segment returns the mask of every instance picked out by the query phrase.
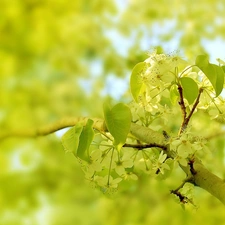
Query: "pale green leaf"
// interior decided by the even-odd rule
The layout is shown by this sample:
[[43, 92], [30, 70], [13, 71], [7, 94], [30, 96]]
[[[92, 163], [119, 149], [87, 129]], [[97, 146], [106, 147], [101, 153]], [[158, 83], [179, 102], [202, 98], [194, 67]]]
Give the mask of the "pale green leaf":
[[141, 73], [145, 70], [147, 62], [141, 62], [137, 64], [136, 64], [132, 71], [132, 73], [130, 79], [130, 86], [131, 92], [133, 97], [136, 102], [138, 101], [138, 96], [139, 96], [142, 89], [144, 85], [144, 84], [141, 78]]
[[216, 92], [216, 96], [218, 96], [222, 91], [224, 83], [224, 73], [223, 68], [217, 65], [209, 63], [208, 58], [208, 56], [204, 55], [198, 55], [196, 59], [196, 64], [206, 76], [208, 78]]
[[172, 85], [170, 89], [170, 99], [172, 104], [175, 105], [177, 103], [179, 95], [177, 88], [177, 85]]
[[191, 78], [187, 77], [182, 77], [180, 80], [183, 91], [184, 96], [187, 100], [189, 104], [192, 104], [197, 97], [198, 95], [198, 86], [196, 82]]
[[77, 157], [81, 158], [82, 159], [87, 161], [89, 158], [89, 148], [91, 144], [94, 137], [93, 122], [94, 124], [93, 120], [88, 119], [88, 120], [81, 133], [79, 140], [79, 144], [77, 150]]
[[79, 138], [83, 128], [84, 127], [80, 125], [76, 125], [68, 130], [62, 137], [62, 144], [66, 152], [69, 152], [74, 154], [75, 155], [76, 155], [78, 146], [79, 144]]
[[222, 68], [220, 66], [212, 64], [214, 68], [217, 79], [216, 80], [216, 96], [217, 96], [222, 92], [224, 83], [224, 72]]
[[114, 144], [117, 145], [121, 145], [125, 143], [127, 136], [130, 130], [131, 120], [131, 113], [130, 108], [126, 105], [122, 103], [120, 103], [111, 108], [110, 108], [108, 104], [104, 104], [104, 116], [106, 125], [109, 131], [114, 138]]
[[196, 57], [195, 64], [200, 68], [207, 67], [209, 63], [209, 59], [207, 55], [199, 55]]

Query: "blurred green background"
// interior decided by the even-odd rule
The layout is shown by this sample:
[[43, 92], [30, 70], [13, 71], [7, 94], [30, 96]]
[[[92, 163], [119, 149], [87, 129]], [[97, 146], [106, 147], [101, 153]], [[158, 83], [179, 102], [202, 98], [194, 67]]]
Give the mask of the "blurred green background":
[[[225, 45], [224, 37], [225, 31], [224, 0], [181, 0], [116, 0], [0, 0], [0, 127], [2, 132], [13, 129], [25, 129], [53, 122], [64, 117], [77, 116], [87, 116], [102, 117], [102, 101], [108, 95], [117, 100], [127, 102], [131, 100], [128, 87], [130, 73], [134, 65], [147, 57], [147, 52], [152, 52], [156, 46], [162, 47], [166, 53], [177, 54], [193, 62], [196, 55], [204, 53], [224, 59]], [[31, 139], [10, 138], [0, 142], [0, 225], [99, 225], [103, 224], [114, 225], [183, 224], [225, 224], [224, 207], [207, 193], [198, 189], [195, 190], [196, 209], [183, 210], [170, 196], [168, 186], [179, 185], [179, 180], [169, 184], [166, 180], [159, 182], [142, 176], [138, 182], [128, 183], [122, 187], [115, 196], [108, 197], [87, 185], [79, 164], [73, 156], [64, 152], [59, 138], [60, 134], [52, 134], [46, 137]]]

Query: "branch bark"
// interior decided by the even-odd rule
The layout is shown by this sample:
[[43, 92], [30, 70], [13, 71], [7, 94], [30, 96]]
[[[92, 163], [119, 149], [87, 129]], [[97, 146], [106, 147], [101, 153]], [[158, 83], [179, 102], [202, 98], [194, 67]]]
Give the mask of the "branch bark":
[[[186, 167], [180, 166], [187, 175], [188, 177], [192, 176], [193, 184], [207, 191], [222, 202], [225, 206], [225, 182], [220, 178], [205, 168], [205, 167], [198, 158], [194, 158], [196, 159], [193, 159], [193, 168], [189, 165]], [[151, 143], [152, 139], [153, 141], [155, 136], [156, 137], [157, 143], [162, 143], [166, 142], [164, 136], [159, 133], [155, 131], [153, 131], [145, 127], [140, 126], [136, 124], [132, 126], [131, 127], [131, 133], [135, 136], [139, 138], [139, 140], [147, 143]], [[194, 173], [192, 170], [194, 167]], [[146, 133], [148, 135], [143, 135]]]
[[[65, 118], [58, 121], [56, 123], [50, 124], [36, 128], [29, 129], [23, 130], [11, 130], [7, 132], [1, 132], [0, 135], [0, 140], [12, 137], [25, 138], [35, 138], [35, 137], [48, 135], [55, 132], [68, 127], [71, 127], [79, 123], [83, 125], [87, 124], [86, 123], [89, 118], [85, 117], [78, 117], [76, 118]], [[97, 118], [91, 118], [94, 122], [93, 128], [100, 131], [105, 131], [106, 129], [106, 127], [104, 123], [104, 120]]]
[[[188, 177], [192, 176], [193, 183], [197, 186], [204, 189], [210, 193], [218, 199], [225, 205], [225, 182], [220, 178], [206, 169], [199, 159], [195, 158], [191, 167], [189, 165], [186, 167], [181, 167]], [[88, 119], [89, 118], [83, 117], [78, 118], [71, 118], [63, 119], [54, 124], [52, 124], [35, 129], [32, 129], [24, 131], [20, 131], [18, 130], [0, 134], [0, 140], [11, 137], [19, 137], [26, 138], [26, 137], [30, 138], [34, 137], [47, 135], [55, 132], [64, 128], [73, 126], [79, 123], [85, 125]], [[160, 146], [166, 145], [166, 140], [163, 134], [146, 127], [133, 123], [131, 123], [130, 133], [134, 136], [139, 140], [145, 143], [150, 144], [154, 144]], [[106, 132], [107, 130], [103, 119], [93, 118], [94, 123], [93, 128], [99, 131]], [[169, 152], [166, 153], [170, 154]]]

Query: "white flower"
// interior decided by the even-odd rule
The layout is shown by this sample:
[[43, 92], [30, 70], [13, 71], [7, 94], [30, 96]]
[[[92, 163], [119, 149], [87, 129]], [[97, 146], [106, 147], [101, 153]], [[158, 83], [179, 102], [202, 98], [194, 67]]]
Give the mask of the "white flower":
[[116, 188], [118, 187], [118, 183], [122, 181], [122, 178], [117, 178], [115, 179], [111, 176], [107, 176], [109, 175], [102, 177], [101, 176], [97, 176], [96, 179], [97, 184], [102, 187], [111, 188]]
[[138, 180], [138, 176], [135, 174], [131, 172], [130, 172], [123, 174], [122, 177], [124, 180]]
[[158, 54], [154, 52], [148, 56], [150, 57], [146, 59], [145, 62], [149, 64], [149, 67], [148, 67], [143, 75], [143, 82], [147, 84], [147, 85], [156, 86], [158, 87], [162, 85], [161, 83], [166, 83], [170, 84], [175, 78], [174, 75], [175, 67], [178, 67], [179, 64], [183, 64], [184, 61], [181, 58], [163, 54]]
[[169, 170], [170, 170], [170, 168], [168, 164], [166, 164], [166, 162], [167, 154], [164, 154], [162, 150], [161, 152], [158, 159], [156, 163], [153, 167], [154, 169], [159, 170], [163, 175], [164, 173], [164, 169]]
[[115, 170], [117, 174], [121, 176], [125, 174], [126, 174], [125, 168], [131, 168], [133, 165], [133, 160], [128, 158], [129, 159], [123, 159], [115, 162], [116, 164]]
[[102, 152], [99, 150], [93, 150], [95, 151], [91, 152], [90, 156], [90, 160], [86, 166], [84, 171], [86, 175], [86, 177], [92, 177], [97, 170], [98, 172], [102, 170], [101, 158]]

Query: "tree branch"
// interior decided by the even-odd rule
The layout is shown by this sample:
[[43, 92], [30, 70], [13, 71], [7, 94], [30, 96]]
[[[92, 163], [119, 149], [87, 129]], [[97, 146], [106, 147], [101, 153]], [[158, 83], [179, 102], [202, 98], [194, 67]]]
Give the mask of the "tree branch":
[[[199, 187], [204, 189], [210, 193], [218, 199], [225, 205], [225, 182], [220, 178], [206, 169], [199, 159], [195, 157], [194, 159], [193, 157], [193, 162], [192, 166], [188, 165], [186, 167], [182, 166], [180, 166], [182, 169], [187, 175], [187, 177], [192, 177], [193, 181], [194, 184]], [[138, 128], [140, 129], [136, 129], [136, 133], [140, 140], [147, 143], [151, 143], [152, 139], [152, 137], [148, 135], [144, 136], [140, 135], [144, 133], [149, 129], [145, 127], [141, 127], [140, 125], [135, 125], [140, 127]], [[157, 139], [158, 143], [164, 143], [164, 138], [162, 135], [161, 140]], [[161, 134], [159, 134], [158, 138], [159, 138]], [[193, 174], [193, 170], [195, 171]]]
[[141, 150], [145, 148], [154, 148], [152, 147], [160, 148], [164, 150], [167, 150], [167, 146], [166, 145], [156, 144], [158, 143], [144, 144], [132, 144], [126, 143], [122, 146], [124, 147], [137, 148], [135, 149]]
[[193, 114], [196, 108], [199, 103], [199, 101], [201, 94], [203, 91], [202, 87], [201, 89], [200, 87], [199, 92], [197, 98], [198, 99], [196, 99], [191, 111], [186, 119], [185, 124], [187, 126], [191, 117]]
[[176, 195], [179, 199], [181, 203], [185, 203], [189, 202], [193, 204], [191, 200], [186, 197], [185, 195], [181, 194], [180, 189], [184, 187], [185, 184], [189, 182], [189, 183], [193, 183], [193, 178], [191, 177], [192, 178], [188, 178], [184, 180], [181, 184], [182, 185], [179, 185], [176, 189], [172, 190], [171, 189], [171, 194], [172, 194]]
[[[78, 117], [76, 118], [65, 118], [56, 122], [52, 124], [46, 125], [39, 128], [34, 129], [18, 130], [13, 130], [6, 132], [4, 132], [0, 133], [0, 140], [1, 140], [12, 137], [24, 138], [29, 137], [27, 138], [32, 138], [40, 136], [44, 136], [55, 132], [62, 129], [69, 127], [71, 127], [79, 123], [85, 125], [88, 119], [87, 117]], [[96, 118], [92, 118], [93, 122], [94, 120], [93, 128], [100, 131], [106, 131], [106, 127], [104, 123], [104, 120]]]
[[[181, 166], [181, 167], [188, 177], [191, 176], [193, 177], [193, 183], [198, 186], [204, 189], [220, 200], [225, 205], [225, 182], [221, 179], [206, 169], [199, 159], [195, 158], [193, 160], [192, 169], [189, 165], [185, 167]], [[59, 130], [64, 128], [73, 126], [79, 123], [85, 125], [88, 119], [89, 118], [83, 117], [78, 118], [69, 118], [61, 120], [54, 124], [47, 125], [40, 128], [23, 131], [18, 130], [0, 134], [0, 140], [11, 137], [34, 137], [47, 135], [55, 132]], [[139, 140], [147, 144], [143, 146], [149, 146], [155, 147], [166, 146], [167, 142], [163, 134], [146, 127], [133, 123], [131, 123], [130, 133]], [[93, 128], [103, 132], [108, 131], [105, 125], [104, 120], [95, 118], [93, 118], [94, 123]], [[168, 147], [167, 150], [167, 155], [173, 158], [172, 153], [171, 155]], [[155, 144], [148, 144], [153, 142]], [[193, 170], [195, 171], [193, 174]]]
[[204, 189], [210, 193], [215, 197], [218, 199], [225, 205], [225, 182], [220, 178], [206, 169], [202, 163], [199, 160], [195, 159], [196, 162], [193, 165], [196, 172], [196, 173], [197, 174], [193, 175], [194, 183], [195, 185], [200, 187]]
[[131, 123], [130, 133], [134, 136], [139, 140], [144, 142], [148, 144], [150, 143], [154, 143], [164, 145], [166, 145], [166, 139], [163, 134], [153, 130], [147, 127], [144, 127], [140, 125], [133, 123]]
[[178, 85], [178, 90], [180, 98], [179, 102], [178, 102], [181, 108], [181, 109], [183, 116], [183, 121], [185, 121], [187, 113], [186, 111], [186, 107], [184, 101], [183, 93], [183, 89], [182, 89], [181, 85]]
[[180, 94], [180, 100], [179, 105], [180, 103], [183, 114], [183, 121], [179, 131], [179, 135], [181, 135], [187, 127], [191, 117], [192, 117], [193, 114], [196, 108], [199, 103], [200, 98], [201, 94], [203, 91], [202, 87], [201, 89], [200, 87], [199, 92], [194, 104], [188, 116], [187, 117], [186, 108], [184, 104], [183, 97], [183, 93], [181, 85], [180, 88], [178, 85], [178, 89]]

